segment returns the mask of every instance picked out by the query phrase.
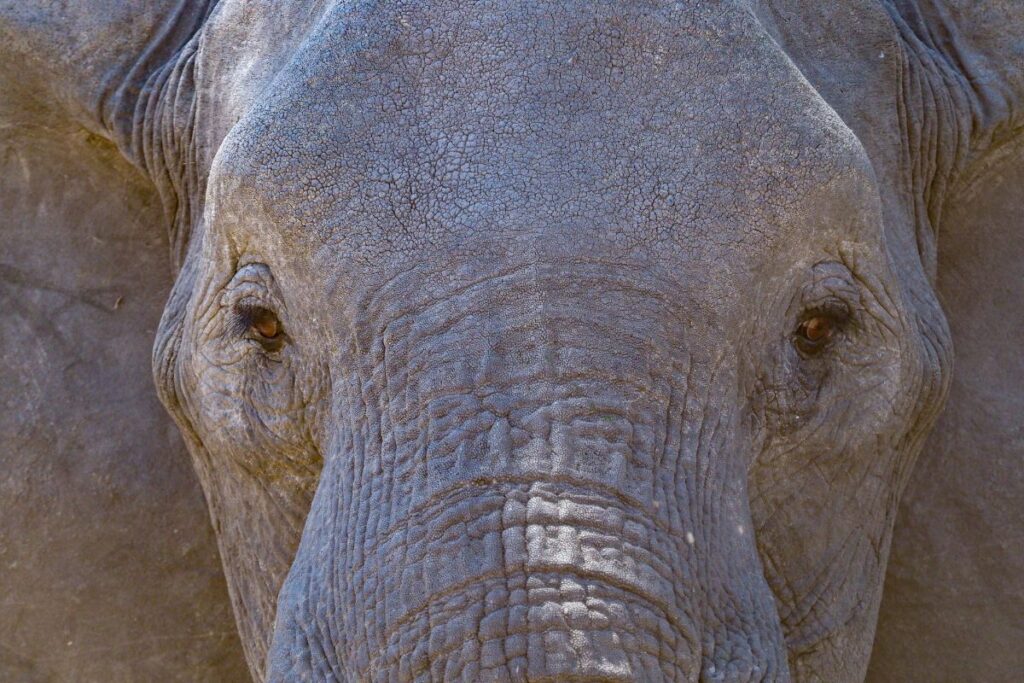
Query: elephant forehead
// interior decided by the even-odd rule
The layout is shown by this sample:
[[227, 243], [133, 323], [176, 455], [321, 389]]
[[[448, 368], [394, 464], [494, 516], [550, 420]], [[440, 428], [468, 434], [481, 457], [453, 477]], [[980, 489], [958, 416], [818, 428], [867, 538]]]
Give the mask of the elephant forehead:
[[547, 251], [585, 239], [590, 248], [619, 252], [647, 248], [704, 256], [745, 247], [754, 253], [797, 227], [840, 179], [862, 177], [867, 163], [854, 136], [811, 88], [745, 7], [735, 3], [495, 3], [427, 2], [338, 10], [326, 15], [259, 106], [238, 124], [221, 154], [215, 173], [251, 190], [279, 228], [337, 254], [339, 250], [369, 264], [419, 259], [432, 250], [482, 250], [489, 241], [525, 240]]

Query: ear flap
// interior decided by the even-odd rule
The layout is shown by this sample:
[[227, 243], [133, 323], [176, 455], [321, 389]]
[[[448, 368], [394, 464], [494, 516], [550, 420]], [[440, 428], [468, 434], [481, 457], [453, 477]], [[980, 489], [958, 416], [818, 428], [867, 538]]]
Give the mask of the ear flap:
[[166, 220], [156, 186], [124, 157], [143, 165], [133, 153], [134, 108], [144, 101], [151, 74], [187, 40], [201, 3], [162, 6], [152, 2], [11, 3], [0, 4], [0, 304], [3, 313], [0, 379], [0, 590], [6, 605], [0, 617], [0, 680], [249, 680], [203, 498], [179, 436], [154, 395], [149, 367], [152, 338], [172, 280]]
[[1024, 410], [1024, 306], [1024, 135], [991, 152], [947, 204], [939, 248], [938, 292], [949, 321], [956, 352], [955, 370], [947, 404], [913, 473], [897, 520], [869, 681], [1005, 680], [1011, 672], [1024, 671], [1024, 628], [1020, 616], [1024, 607], [1024, 448], [1020, 423]]
[[969, 109], [970, 147], [959, 176], [945, 193], [939, 229], [937, 290], [947, 316], [956, 349], [956, 367], [947, 405], [913, 473], [896, 528], [869, 681], [948, 680], [1003, 680], [1024, 669], [1024, 627], [1019, 616], [1024, 608], [1024, 448], [1020, 418], [1024, 411], [1024, 305], [1024, 107], [1024, 3], [1008, 0], [923, 0], [897, 3], [905, 20], [935, 58], [943, 61], [965, 89]]
[[873, 163], [882, 193], [888, 245], [908, 291], [927, 327], [936, 298], [941, 299], [956, 351], [956, 369], [946, 407], [913, 471], [898, 516], [868, 681], [998, 680], [1024, 668], [1020, 617], [1024, 587], [1024, 475], [1020, 417], [1024, 409], [1024, 357], [1020, 352], [1024, 321], [1024, 113], [1024, 3], [1007, 0], [857, 0], [841, 3], [810, 3], [799, 0], [765, 0], [763, 17], [801, 70], [859, 137]]
[[31, 98], [36, 106], [112, 141], [135, 163], [141, 162], [132, 138], [162, 73], [166, 73], [174, 57], [198, 30], [215, 3], [208, 0], [196, 2], [185, 0], [88, 0], [72, 3], [40, 0], [33, 2], [5, 3], [0, 9], [0, 55], [4, 57], [2, 75], [21, 87], [18, 98]]
[[[956, 190], [954, 186], [978, 161], [984, 165], [988, 150], [1016, 137], [1024, 123], [1024, 4], [1010, 1], [938, 0], [857, 0], [841, 3], [808, 3], [801, 0], [764, 0], [761, 12], [799, 68], [859, 137], [873, 163], [883, 195], [890, 241], [895, 243], [897, 252], [915, 252], [930, 280], [934, 281], [936, 270], [936, 234], [941, 232], [943, 207]], [[905, 249], [900, 225], [913, 226], [915, 249]]]
[[985, 156], [989, 149], [1016, 136], [1024, 124], [1024, 109], [1021, 105], [1024, 94], [1024, 4], [1013, 0], [888, 0], [886, 4], [907, 40], [916, 43], [916, 49], [941, 65], [950, 80], [963, 89], [970, 116], [971, 160]]
[[0, 55], [4, 59], [0, 76], [10, 80], [14, 92], [11, 105], [31, 106], [32, 115], [45, 115], [83, 129], [114, 144], [121, 154], [152, 180], [160, 196], [167, 220], [157, 230], [170, 231], [172, 256], [177, 267], [187, 247], [190, 212], [188, 201], [197, 179], [188, 155], [195, 98], [192, 89], [192, 57], [195, 51], [195, 36], [217, 3], [213, 0], [89, 0], [72, 3], [39, 0], [35, 2], [11, 3], [0, 7]]

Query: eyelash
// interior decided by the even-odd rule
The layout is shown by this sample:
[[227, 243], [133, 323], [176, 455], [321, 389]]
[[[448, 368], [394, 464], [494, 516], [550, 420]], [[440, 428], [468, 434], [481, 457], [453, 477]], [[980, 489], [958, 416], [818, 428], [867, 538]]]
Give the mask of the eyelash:
[[233, 335], [238, 336], [246, 334], [255, 321], [257, 314], [266, 308], [255, 304], [241, 302], [236, 304], [232, 308], [232, 314], [230, 317], [230, 325], [229, 332]]

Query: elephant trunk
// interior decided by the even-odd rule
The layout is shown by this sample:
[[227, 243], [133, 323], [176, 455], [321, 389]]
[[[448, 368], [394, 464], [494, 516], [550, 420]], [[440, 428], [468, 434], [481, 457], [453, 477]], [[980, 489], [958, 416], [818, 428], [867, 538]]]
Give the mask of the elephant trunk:
[[601, 280], [555, 289], [534, 271], [529, 278], [505, 278], [500, 286], [467, 291], [389, 317], [365, 345], [353, 342], [346, 387], [335, 387], [336, 429], [296, 560], [279, 599], [276, 632], [268, 664], [269, 680], [633, 680], [735, 681], [785, 680], [788, 676], [779, 621], [756, 554], [745, 488], [746, 456], [740, 450], [734, 378], [722, 363], [699, 362], [689, 354], [654, 358], [666, 345], [649, 343], [587, 308], [598, 297], [603, 311], [634, 311], [643, 320], [667, 320], [643, 309], [660, 306], [645, 290]]

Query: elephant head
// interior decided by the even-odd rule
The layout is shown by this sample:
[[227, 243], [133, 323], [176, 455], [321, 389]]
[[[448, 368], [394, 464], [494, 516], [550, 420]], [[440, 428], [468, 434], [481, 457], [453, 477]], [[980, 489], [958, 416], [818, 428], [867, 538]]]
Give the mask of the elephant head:
[[[994, 94], [1013, 92], [1015, 73], [991, 70], [986, 91], [925, 37], [951, 15], [927, 4], [854, 2], [837, 9], [796, 2], [369, 2], [225, 2], [213, 8], [191, 6], [173, 15], [99, 102], [109, 134], [158, 186], [173, 230], [178, 277], [155, 339], [154, 372], [162, 400], [184, 433], [208, 501], [250, 667], [260, 680], [671, 680], [702, 681], [861, 680], [870, 652], [895, 510], [909, 471], [943, 401], [952, 362], [948, 326], [933, 291], [935, 234], [946, 189], [1014, 122]], [[980, 52], [968, 25], [954, 44]]]

